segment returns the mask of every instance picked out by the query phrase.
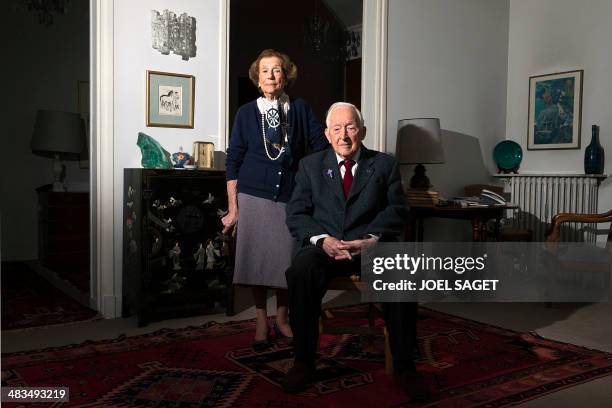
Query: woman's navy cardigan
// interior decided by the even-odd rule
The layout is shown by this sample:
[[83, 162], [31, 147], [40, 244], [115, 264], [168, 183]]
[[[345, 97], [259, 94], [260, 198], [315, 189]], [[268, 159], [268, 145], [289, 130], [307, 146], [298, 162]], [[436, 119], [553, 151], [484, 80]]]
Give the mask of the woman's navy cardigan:
[[[236, 115], [226, 159], [226, 180], [238, 180], [237, 187], [239, 192], [274, 201], [287, 202], [291, 195], [294, 185], [294, 178], [298, 168], [298, 162], [306, 154], [306, 146], [315, 151], [321, 150], [329, 146], [322, 127], [315, 118], [310, 107], [304, 100], [298, 98], [290, 101], [290, 108], [288, 112], [288, 132], [289, 152], [285, 152], [278, 160], [273, 161], [269, 159], [264, 150], [261, 125], [261, 115], [254, 100], [240, 107]], [[268, 149], [273, 158], [277, 153], [275, 149]]]

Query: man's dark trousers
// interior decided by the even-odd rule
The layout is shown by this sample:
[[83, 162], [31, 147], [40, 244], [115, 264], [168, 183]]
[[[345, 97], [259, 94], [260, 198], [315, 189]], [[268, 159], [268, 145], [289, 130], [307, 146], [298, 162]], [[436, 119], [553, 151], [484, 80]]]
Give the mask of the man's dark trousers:
[[[286, 272], [289, 294], [290, 321], [293, 333], [293, 344], [296, 362], [308, 364], [314, 364], [316, 357], [317, 343], [319, 339], [319, 319], [321, 312], [321, 301], [327, 289], [329, 282], [335, 277], [359, 274], [361, 263], [359, 257], [350, 260], [337, 261], [327, 255], [322, 248], [314, 246], [308, 246], [298, 251], [290, 267]], [[416, 347], [416, 335], [417, 303], [383, 303], [383, 312], [388, 333], [395, 373], [400, 373], [406, 370], [414, 370], [414, 351]]]

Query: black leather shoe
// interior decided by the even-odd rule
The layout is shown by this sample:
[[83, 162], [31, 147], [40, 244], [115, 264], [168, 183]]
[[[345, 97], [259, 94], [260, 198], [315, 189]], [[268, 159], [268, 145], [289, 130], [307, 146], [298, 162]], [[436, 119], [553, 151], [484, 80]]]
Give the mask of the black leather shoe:
[[288, 345], [292, 345], [293, 341], [293, 337], [283, 334], [279, 327], [277, 322], [275, 322], [274, 325], [274, 329], [276, 336], [276, 338], [284, 340]]
[[254, 340], [251, 344], [252, 349], [257, 352], [262, 351], [271, 347], [271, 345], [272, 345], [270, 341], [266, 339], [262, 340]]
[[430, 401], [432, 397], [431, 392], [422, 375], [413, 370], [407, 370], [395, 376], [395, 380], [397, 384], [404, 392], [409, 399], [414, 402], [426, 402]]
[[314, 363], [312, 364], [308, 364], [300, 362], [294, 362], [293, 366], [285, 376], [281, 384], [282, 388], [285, 393], [295, 394], [306, 389], [308, 385], [314, 382], [315, 378], [315, 372], [316, 372]]

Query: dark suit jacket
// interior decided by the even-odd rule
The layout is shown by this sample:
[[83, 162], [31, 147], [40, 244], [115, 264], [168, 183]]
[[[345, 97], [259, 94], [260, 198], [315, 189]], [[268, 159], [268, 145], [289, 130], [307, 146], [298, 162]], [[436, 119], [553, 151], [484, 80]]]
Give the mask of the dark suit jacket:
[[296, 238], [298, 249], [310, 245], [310, 237], [326, 233], [338, 239], [351, 240], [362, 238], [368, 234], [376, 234], [380, 236], [380, 241], [395, 241], [403, 232], [408, 212], [397, 161], [389, 155], [368, 149], [362, 145], [357, 169], [348, 198], [345, 200], [342, 188], [342, 179], [335, 153], [331, 148], [308, 156], [300, 161], [294, 191], [286, 207], [287, 217], [286, 221], [292, 235]]

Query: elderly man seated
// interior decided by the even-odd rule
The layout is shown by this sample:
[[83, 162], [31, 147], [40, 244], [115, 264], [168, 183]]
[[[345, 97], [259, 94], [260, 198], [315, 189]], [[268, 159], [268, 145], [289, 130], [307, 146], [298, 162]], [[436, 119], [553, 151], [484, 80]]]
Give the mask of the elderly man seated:
[[[360, 270], [360, 254], [363, 247], [381, 241], [394, 241], [403, 233], [407, 210], [397, 161], [389, 155], [367, 149], [362, 143], [366, 133], [361, 113], [354, 105], [341, 102], [332, 105], [327, 114], [325, 135], [333, 148], [313, 154], [301, 160], [297, 175], [295, 188], [287, 207], [287, 226], [297, 241], [298, 250], [286, 275], [289, 293], [290, 322], [294, 337], [295, 362], [282, 384], [284, 391], [294, 393], [305, 389], [315, 378], [315, 364], [321, 306], [321, 301], [330, 280], [336, 276], [357, 274]], [[383, 309], [389, 336], [395, 374], [400, 385], [411, 398], [420, 400], [427, 399], [427, 390], [421, 377], [415, 370], [413, 353], [416, 347], [416, 329], [417, 307], [415, 303], [384, 303]]]

